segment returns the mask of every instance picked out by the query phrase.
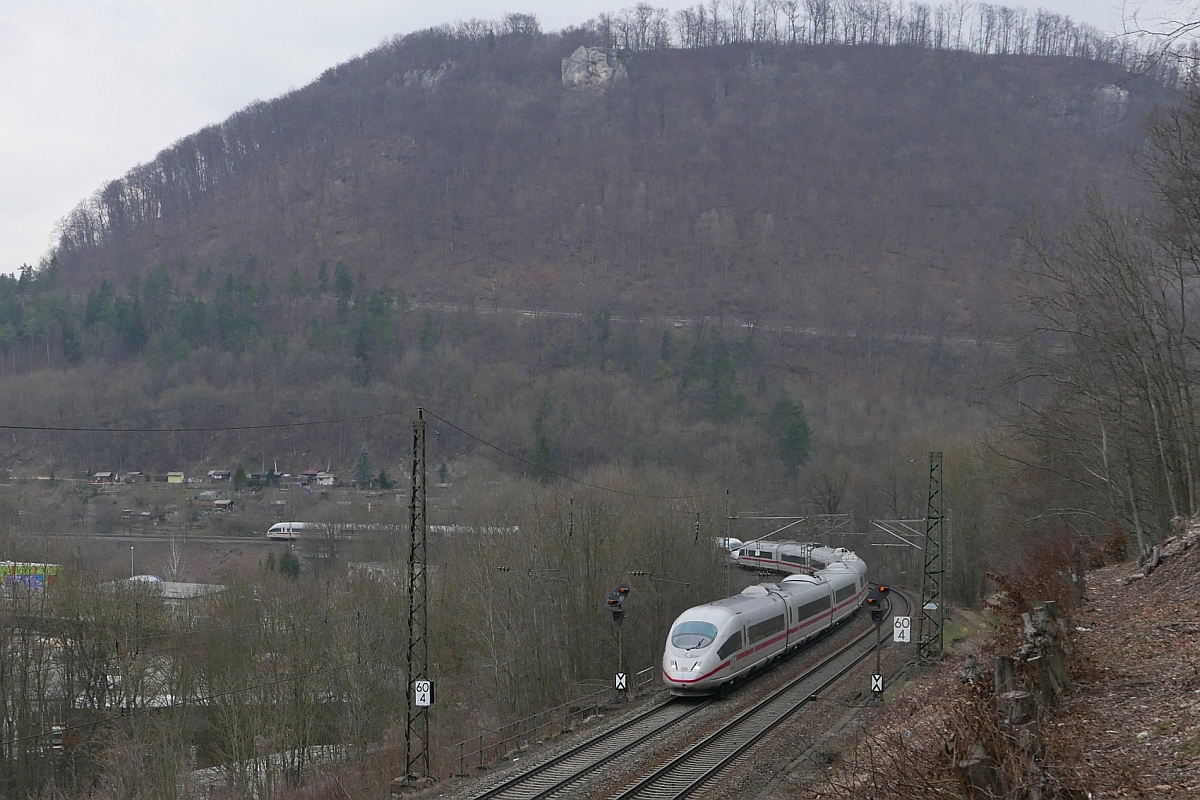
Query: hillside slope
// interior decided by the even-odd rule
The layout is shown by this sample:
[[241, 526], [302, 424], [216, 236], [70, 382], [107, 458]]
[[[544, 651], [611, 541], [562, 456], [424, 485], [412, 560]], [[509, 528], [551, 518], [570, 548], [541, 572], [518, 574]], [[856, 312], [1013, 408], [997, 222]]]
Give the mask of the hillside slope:
[[1192, 600], [1200, 579], [1200, 524], [1194, 521], [1182, 538], [1165, 542], [1167, 552], [1187, 547], [1150, 575], [1131, 584], [1128, 577], [1142, 573], [1134, 564], [1116, 565], [1090, 575], [1090, 596], [1076, 622], [1077, 647], [1089, 669], [1079, 690], [1064, 703], [1061, 713], [1075, 730], [1089, 732], [1081, 747], [1103, 797], [1138, 796], [1161, 798], [1196, 797], [1200, 792], [1200, 640], [1200, 610]]
[[55, 254], [64, 280], [77, 292], [167, 266], [177, 286], [189, 288], [206, 267], [220, 273], [253, 260], [261, 277], [282, 288], [294, 274], [311, 287], [319, 262], [345, 262], [354, 275], [422, 300], [543, 308], [773, 317], [840, 329], [941, 332], [945, 328], [992, 336], [1013, 274], [1013, 223], [1035, 203], [1053, 217], [1071, 212], [1091, 185], [1111, 186], [1126, 169], [1146, 111], [1166, 95], [1161, 87], [1100, 62], [1027, 56], [988, 56], [904, 47], [744, 45], [637, 53], [626, 57], [629, 79], [604, 92], [567, 90], [560, 79], [560, 60], [574, 49], [583, 33], [500, 37], [489, 44], [434, 32], [414, 34], [329, 71], [313, 84], [187, 137], [109, 185], [67, 219]]
[[[1200, 577], [1200, 520], [1192, 519], [1180, 535], [1163, 542], [1164, 563], [1147, 577], [1135, 563], [1120, 563], [1087, 573], [1087, 597], [1070, 615], [1075, 688], [1056, 705], [1042, 707], [1040, 726], [1045, 745], [1043, 797], [1127, 797], [1179, 800], [1200, 795], [1200, 610], [1192, 600]], [[874, 797], [906, 797], [903, 786], [922, 785], [954, 794], [960, 789], [952, 761], [975, 741], [961, 736], [995, 728], [993, 723], [972, 717], [996, 714], [990, 671], [992, 651], [1013, 652], [990, 641], [958, 643], [955, 657], [947, 659], [935, 671], [914, 678], [896, 695], [895, 703], [867, 722], [857, 744], [834, 774], [834, 785], [794, 792], [790, 797], [849, 797], [866, 782], [883, 787]], [[986, 674], [972, 686], [963, 684], [966, 653], [978, 656]], [[1005, 632], [1011, 621], [1001, 623], [1001, 636], [1011, 643], [1021, 636]], [[1018, 681], [1026, 681], [1025, 664], [1018, 665]]]

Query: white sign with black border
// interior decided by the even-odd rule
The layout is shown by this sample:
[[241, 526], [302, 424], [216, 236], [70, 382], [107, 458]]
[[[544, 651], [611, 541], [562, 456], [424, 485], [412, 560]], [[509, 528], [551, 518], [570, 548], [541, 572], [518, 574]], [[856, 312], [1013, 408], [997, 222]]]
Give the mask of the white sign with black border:
[[871, 679], [871, 691], [875, 693], [882, 693], [884, 680], [882, 674], [872, 674]]
[[432, 705], [433, 699], [433, 686], [432, 681], [426, 680], [416, 680], [414, 683], [414, 704], [418, 707], [428, 707]]
[[905, 643], [911, 642], [911, 617], [905, 616], [894, 617], [894, 634], [893, 638], [894, 642]]
[[615, 673], [615, 689], [618, 691], [626, 691], [627, 687], [627, 674], [623, 672]]

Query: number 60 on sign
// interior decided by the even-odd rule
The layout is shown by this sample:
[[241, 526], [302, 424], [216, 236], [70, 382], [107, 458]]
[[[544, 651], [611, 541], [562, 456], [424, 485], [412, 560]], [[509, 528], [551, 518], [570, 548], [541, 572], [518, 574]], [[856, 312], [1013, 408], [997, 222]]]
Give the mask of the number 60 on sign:
[[898, 616], [894, 618], [894, 628], [893, 641], [906, 643], [911, 642], [911, 617], [905, 616]]
[[413, 682], [414, 705], [422, 708], [431, 706], [433, 702], [433, 685], [432, 681], [426, 680], [417, 680]]

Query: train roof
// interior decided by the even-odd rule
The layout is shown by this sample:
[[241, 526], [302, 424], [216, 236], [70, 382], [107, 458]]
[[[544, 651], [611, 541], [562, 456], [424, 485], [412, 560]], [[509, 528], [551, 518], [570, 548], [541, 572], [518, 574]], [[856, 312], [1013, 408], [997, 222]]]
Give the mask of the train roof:
[[770, 593], [766, 588], [767, 585], [749, 587], [741, 593], [731, 597], [725, 598], [691, 609], [693, 612], [702, 609], [711, 609], [715, 612], [715, 616], [731, 616], [758, 605], [762, 597]]
[[827, 583], [825, 579], [818, 575], [814, 575], [805, 573], [795, 573], [786, 576], [781, 580], [780, 585], [784, 586], [795, 585], [817, 585]]
[[814, 555], [820, 558], [831, 561], [835, 560], [858, 559], [855, 552], [843, 547], [832, 547], [815, 542], [803, 542], [792, 540], [753, 540], [744, 543], [742, 547], [775, 547], [782, 551], [797, 551]]

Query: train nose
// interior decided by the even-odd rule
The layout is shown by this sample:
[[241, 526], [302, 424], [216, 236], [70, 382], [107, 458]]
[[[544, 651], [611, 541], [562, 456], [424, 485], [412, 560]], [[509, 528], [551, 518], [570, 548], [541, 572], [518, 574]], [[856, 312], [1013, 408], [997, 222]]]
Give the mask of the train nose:
[[694, 659], [677, 658], [665, 659], [663, 670], [665, 679], [672, 683], [683, 684], [693, 682], [702, 669], [702, 661]]

